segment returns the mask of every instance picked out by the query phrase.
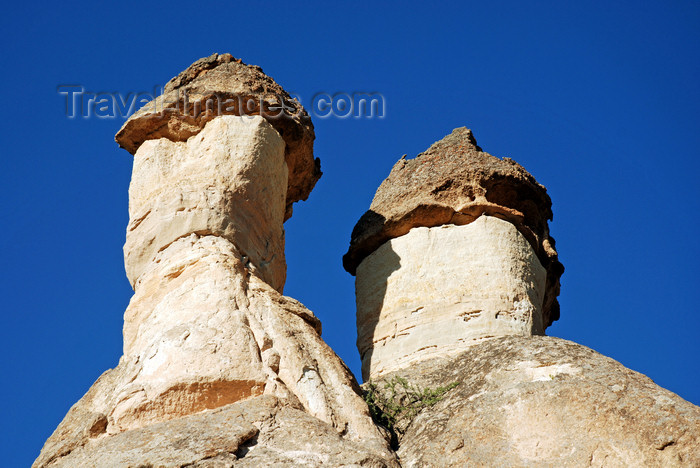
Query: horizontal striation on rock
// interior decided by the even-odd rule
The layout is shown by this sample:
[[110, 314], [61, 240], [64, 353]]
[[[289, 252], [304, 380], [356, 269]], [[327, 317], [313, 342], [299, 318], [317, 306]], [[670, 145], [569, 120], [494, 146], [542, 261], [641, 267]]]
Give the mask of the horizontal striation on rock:
[[560, 289], [559, 280], [564, 268], [558, 259], [554, 240], [550, 235], [547, 221], [552, 219], [551, 200], [544, 187], [518, 163], [508, 158], [500, 159], [481, 150], [470, 130], [462, 126], [413, 159], [401, 158], [393, 167], [389, 175], [380, 185], [367, 212], [359, 219], [352, 232], [349, 249], [343, 258], [344, 268], [353, 275], [364, 258], [390, 239], [406, 235], [413, 227], [432, 227], [446, 224], [467, 225], [483, 214], [508, 220], [521, 232], [531, 245], [547, 272], [547, 281], [543, 309], [545, 328], [560, 317], [557, 298]]
[[496, 217], [482, 216], [471, 224], [414, 228], [408, 234], [388, 241], [367, 257], [358, 267], [356, 280], [358, 347], [362, 359], [363, 379], [373, 378], [430, 357], [454, 354], [462, 349], [494, 336], [543, 334], [542, 308], [546, 273], [528, 242], [513, 225]]

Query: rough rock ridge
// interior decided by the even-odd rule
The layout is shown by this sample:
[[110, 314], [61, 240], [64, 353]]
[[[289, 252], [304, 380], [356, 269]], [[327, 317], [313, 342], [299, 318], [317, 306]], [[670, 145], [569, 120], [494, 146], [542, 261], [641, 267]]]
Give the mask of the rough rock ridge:
[[[557, 338], [541, 336], [524, 337], [510, 336], [488, 340], [453, 357], [423, 361], [400, 375], [423, 387], [434, 388], [453, 381], [460, 383], [434, 406], [424, 410], [414, 419], [403, 436], [397, 451], [403, 467], [535, 466], [540, 467], [700, 467], [700, 408], [658, 386], [650, 379], [584, 346]], [[391, 379], [394, 374], [386, 374], [385, 379]]]

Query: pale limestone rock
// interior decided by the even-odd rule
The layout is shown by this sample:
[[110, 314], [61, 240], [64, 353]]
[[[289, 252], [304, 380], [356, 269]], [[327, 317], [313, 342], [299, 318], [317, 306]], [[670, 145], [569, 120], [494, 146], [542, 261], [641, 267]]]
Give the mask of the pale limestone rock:
[[125, 336], [124, 359], [139, 363], [141, 367], [137, 375], [119, 391], [107, 432], [116, 432], [226, 404], [263, 393], [268, 377], [274, 379], [274, 374], [268, 372], [259, 353], [266, 335], [259, 332], [257, 337], [246, 310], [249, 301], [246, 295], [245, 268], [241, 259], [242, 255], [231, 243], [222, 238], [213, 236], [199, 237], [194, 234], [177, 241], [158, 254], [152, 269], [145, 274], [125, 314]]
[[543, 334], [542, 310], [546, 273], [526, 238], [510, 223], [501, 219], [483, 215], [468, 225], [413, 228], [408, 234], [388, 241], [362, 261], [357, 269], [356, 291], [357, 303], [358, 346], [362, 359], [363, 379], [376, 378], [385, 373], [409, 366], [420, 360], [453, 354], [486, 338], [508, 335]]
[[283, 141], [271, 125], [260, 116], [244, 117], [225, 115], [210, 121], [200, 133], [184, 143], [165, 140], [147, 141], [137, 150], [130, 194], [130, 222], [125, 249], [127, 270], [140, 272], [131, 276], [137, 290], [125, 314], [124, 360], [139, 363], [139, 372], [117, 393], [106, 431], [114, 433], [208, 409], [264, 393], [295, 399], [314, 416], [358, 438], [372, 427], [362, 412], [362, 404], [351, 388], [352, 378], [333, 353], [322, 345], [317, 334], [318, 322], [309, 311], [290, 314], [277, 291], [282, 291], [285, 273], [283, 224], [287, 173]]

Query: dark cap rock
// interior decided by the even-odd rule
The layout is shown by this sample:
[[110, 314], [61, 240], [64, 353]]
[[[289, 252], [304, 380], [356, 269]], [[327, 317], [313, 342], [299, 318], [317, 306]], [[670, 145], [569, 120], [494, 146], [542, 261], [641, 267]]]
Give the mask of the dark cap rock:
[[306, 199], [321, 175], [319, 160], [313, 157], [314, 128], [309, 116], [299, 102], [291, 98], [287, 92], [257, 66], [247, 65], [230, 54], [214, 54], [198, 60], [166, 84], [163, 94], [145, 105], [129, 118], [116, 135], [115, 139], [121, 147], [134, 154], [143, 142], [150, 139], [167, 138], [173, 141], [185, 141], [203, 129], [207, 122], [219, 115], [263, 115], [280, 134], [286, 143], [285, 156], [289, 171], [286, 219], [291, 215], [291, 203]]
[[482, 151], [470, 130], [462, 126], [413, 159], [400, 158], [377, 190], [369, 210], [361, 217], [352, 232], [349, 250], [342, 259], [345, 269], [354, 275], [358, 264], [386, 241], [407, 234], [413, 227], [430, 227], [448, 224], [465, 225], [485, 214], [509, 221], [521, 232], [531, 245], [547, 272], [547, 282], [543, 309], [545, 327], [559, 318], [559, 305], [557, 299], [560, 288], [559, 280], [564, 268], [558, 260], [554, 239], [549, 235], [548, 221], [552, 219], [551, 200], [543, 186], [519, 164], [508, 158], [501, 159]]

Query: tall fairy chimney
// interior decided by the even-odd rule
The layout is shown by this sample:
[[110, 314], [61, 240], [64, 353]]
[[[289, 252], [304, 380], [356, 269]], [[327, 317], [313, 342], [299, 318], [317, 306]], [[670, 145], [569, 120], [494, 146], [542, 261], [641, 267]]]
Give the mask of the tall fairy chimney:
[[[142, 369], [122, 391], [110, 416], [109, 430], [118, 431], [259, 395], [278, 385], [279, 349], [275, 350], [261, 310], [252, 307], [251, 284], [257, 281], [281, 293], [286, 277], [283, 222], [294, 201], [307, 197], [320, 174], [312, 153], [313, 129], [310, 120], [277, 84], [263, 74], [260, 68], [245, 65], [225, 53], [198, 61], [167, 84], [165, 94], [130, 118], [116, 136], [117, 142], [135, 155], [129, 194], [129, 221], [124, 249], [126, 273], [135, 291], [124, 318], [124, 360], [138, 362]], [[296, 114], [272, 108], [276, 105], [294, 107]]]
[[[228, 54], [215, 54], [194, 63], [168, 83], [163, 94], [133, 115], [116, 135], [117, 142], [135, 156], [129, 194], [129, 215], [124, 252], [126, 272], [135, 292], [124, 315], [124, 349], [117, 368], [105, 372], [69, 413], [46, 443], [34, 466], [191, 466], [191, 460], [212, 458], [216, 454], [228, 463], [248, 454], [244, 443], [264, 445], [283, 437], [294, 461], [294, 444], [308, 444], [312, 439], [277, 434], [288, 418], [304, 419], [307, 426], [315, 428], [319, 443], [303, 452], [326, 458], [325, 447], [351, 458], [345, 440], [349, 440], [354, 455], [373, 458], [376, 454], [356, 449], [354, 442], [390, 458], [384, 438], [374, 425], [352, 374], [320, 337], [321, 322], [299, 302], [282, 295], [286, 275], [283, 222], [291, 216], [293, 202], [306, 199], [320, 175], [320, 164], [313, 156], [314, 129], [307, 112], [259, 68], [245, 64]], [[217, 413], [191, 419], [207, 410], [227, 409], [244, 429], [207, 436], [216, 426]], [[151, 440], [143, 430], [164, 440], [144, 448], [133, 441]], [[179, 440], [191, 440], [194, 434], [204, 442], [191, 442], [192, 449], [172, 444]], [[162, 453], [166, 462], [155, 462]], [[190, 422], [177, 424], [183, 418], [190, 418]], [[199, 423], [200, 431], [188, 429]]]
[[559, 278], [563, 271], [546, 222], [552, 219], [551, 201], [544, 187], [517, 163], [507, 158], [500, 159], [483, 152], [468, 129], [459, 128], [413, 159], [401, 158], [378, 189], [369, 209], [360, 219], [353, 230], [349, 250], [343, 259], [346, 270], [356, 275], [358, 349], [361, 355], [363, 379], [374, 378], [428, 358], [453, 355], [488, 338], [509, 335], [543, 335], [546, 327], [559, 318]]

